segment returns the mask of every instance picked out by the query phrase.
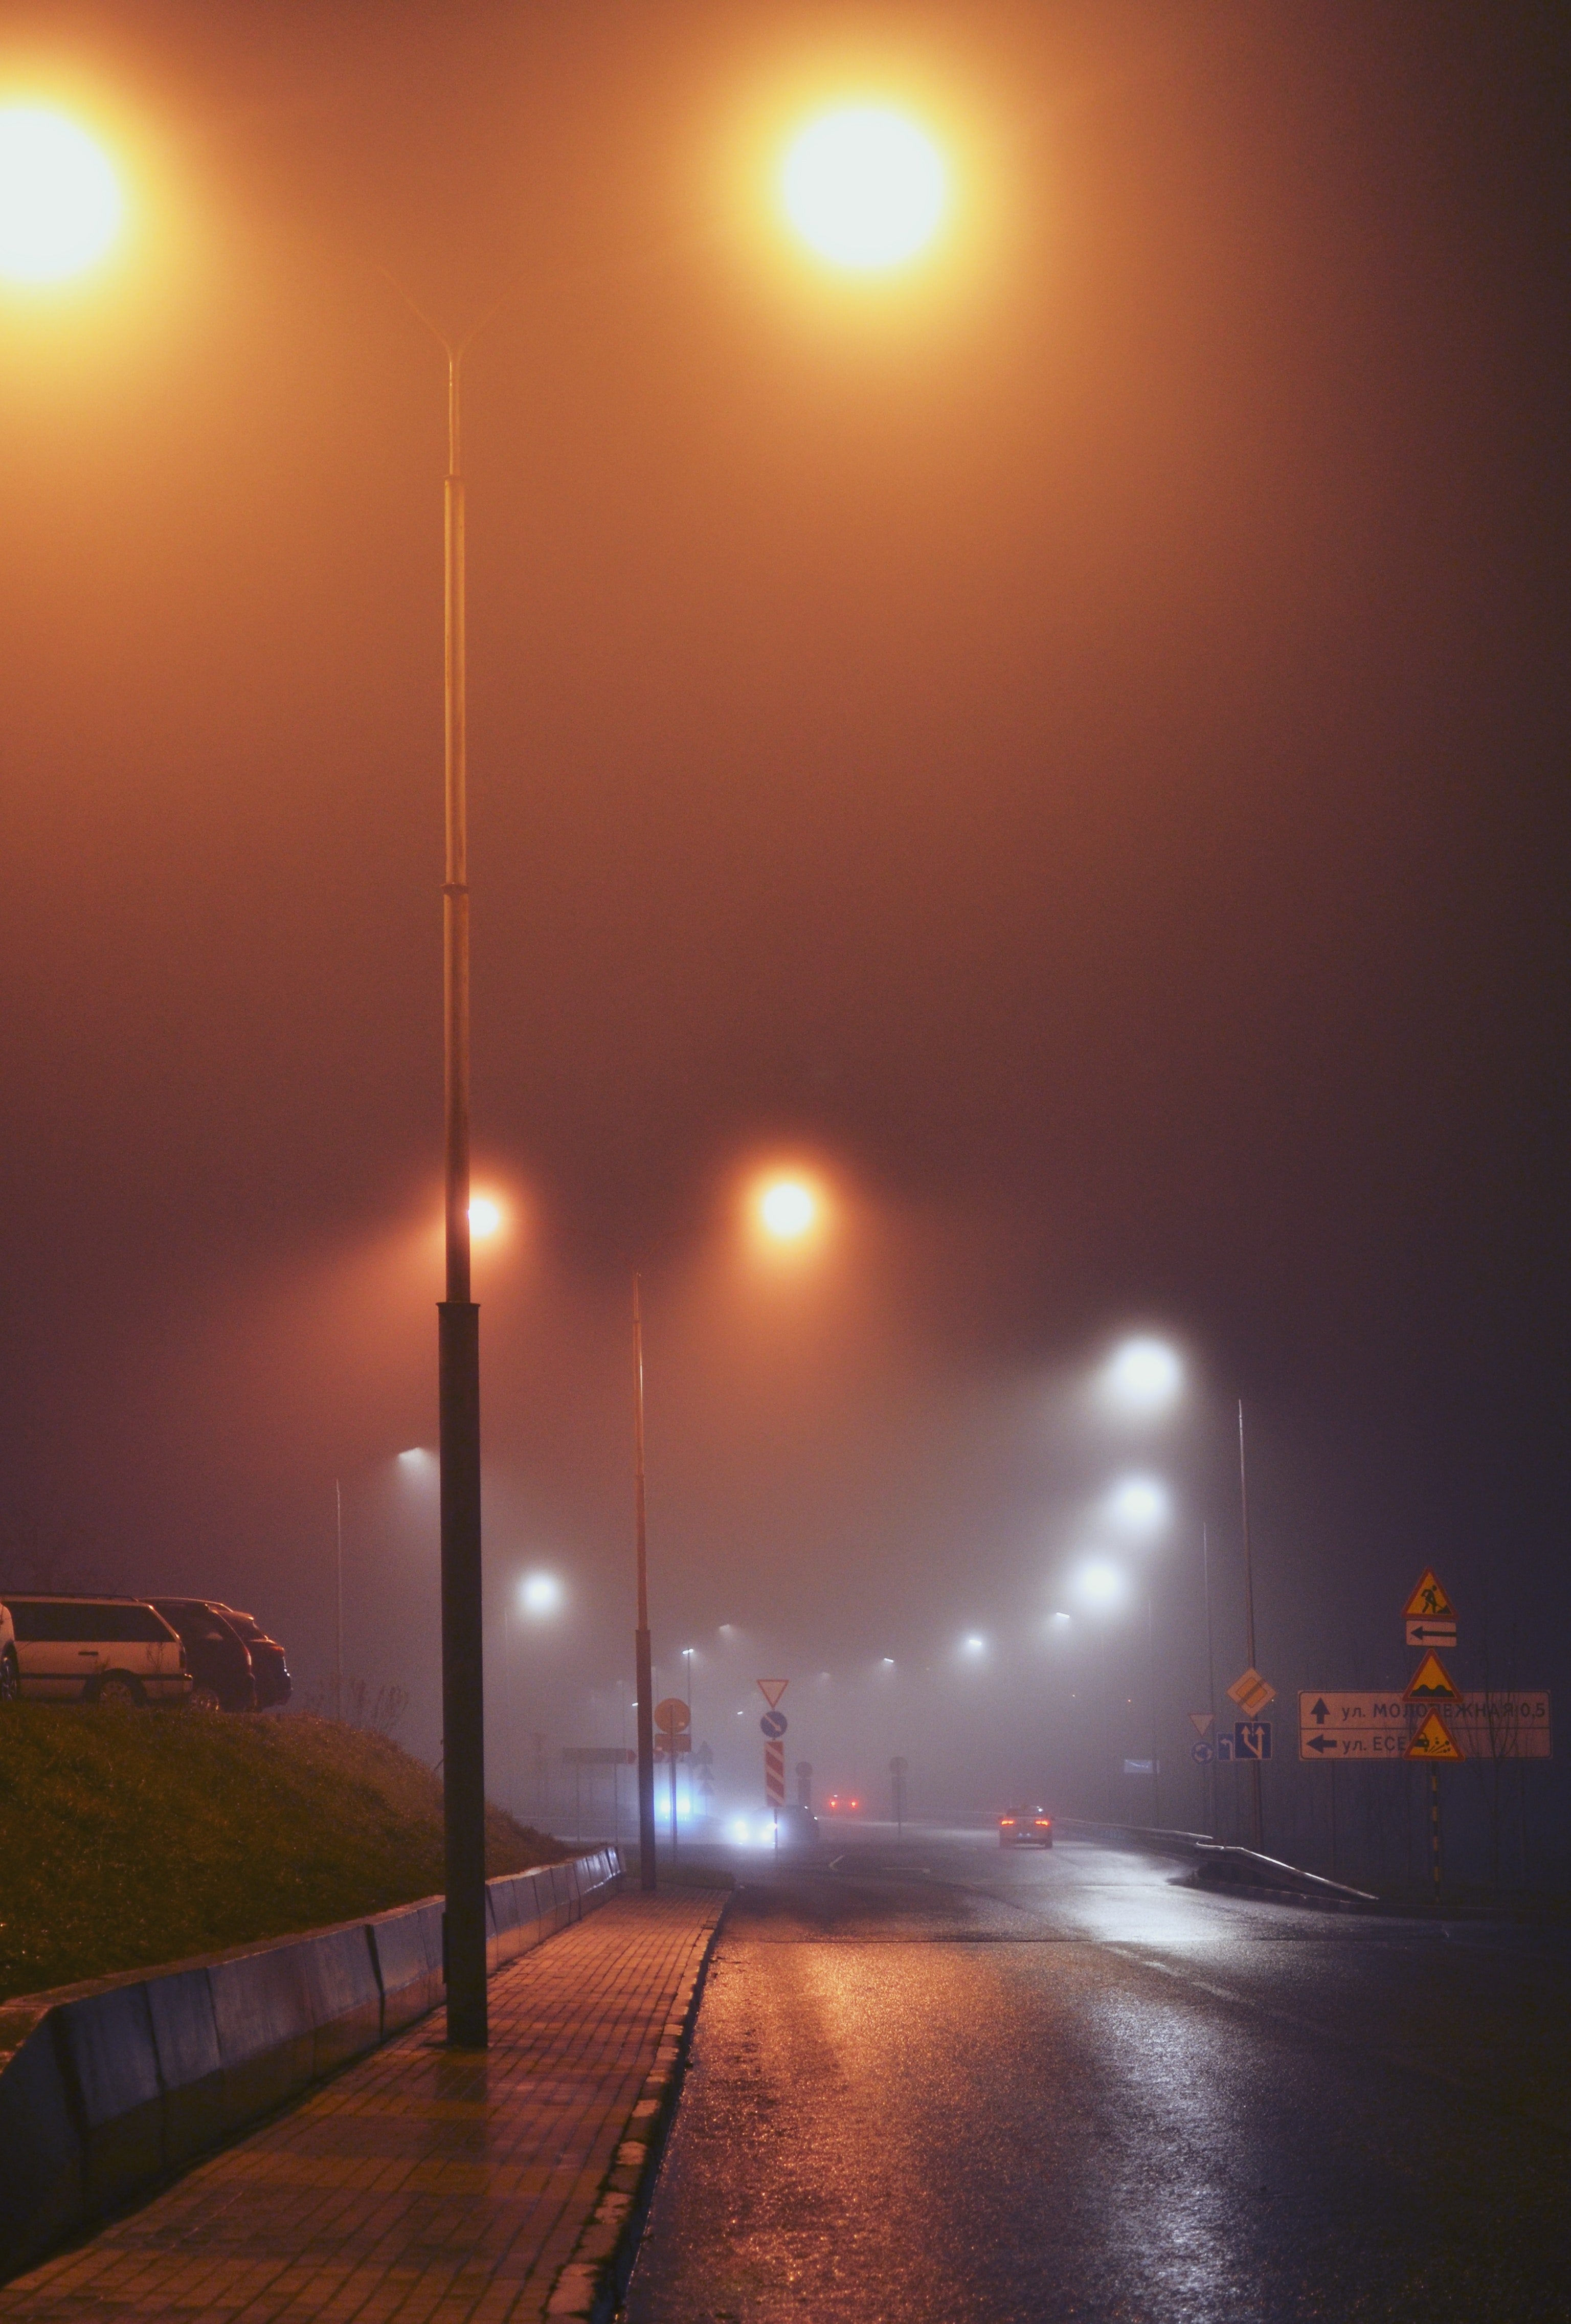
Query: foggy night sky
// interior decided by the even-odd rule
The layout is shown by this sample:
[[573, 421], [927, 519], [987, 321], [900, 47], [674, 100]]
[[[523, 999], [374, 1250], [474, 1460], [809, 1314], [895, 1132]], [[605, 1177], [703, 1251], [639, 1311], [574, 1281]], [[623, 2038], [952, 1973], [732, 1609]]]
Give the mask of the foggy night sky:
[[[1382, 1683], [1405, 1667], [1396, 1612], [1426, 1563], [1462, 1603], [1465, 1671], [1566, 1683], [1566, 285], [1571, 36], [1561, 11], [1523, 5], [751, 5], [745, 0], [367, 6], [143, 1], [8, 10], [0, 83], [83, 108], [128, 167], [133, 215], [122, 257], [60, 299], [0, 300], [0, 750], [4, 1086], [0, 1574], [225, 1594], [279, 1631], [306, 1691], [328, 1674], [334, 1476], [345, 1488], [353, 1672], [413, 1690], [406, 1739], [436, 1752], [435, 1493], [392, 1456], [434, 1439], [440, 1137], [442, 359], [380, 269], [459, 327], [518, 283], [472, 356], [468, 415], [476, 1180], [519, 1206], [515, 1233], [479, 1262], [492, 1629], [517, 1572], [546, 1564], [570, 1588], [559, 1643], [519, 1649], [517, 1720], [562, 1741], [618, 1739], [605, 1691], [631, 1669], [626, 1274], [647, 1270], [656, 1655], [740, 1624], [748, 1645], [710, 1663], [717, 1728], [762, 1669], [931, 1668], [932, 1697], [905, 1714], [987, 1784], [1008, 1781], [1081, 1503], [1127, 1464], [1172, 1477], [1181, 1523], [1151, 1563], [1188, 1707], [1199, 1518], [1216, 1526], [1229, 1677], [1238, 1643], [1231, 1398], [1252, 1408], [1263, 1663], [1281, 1685]], [[931, 280], [850, 295], [792, 260], [763, 209], [768, 137], [847, 86], [905, 97], [956, 138], [972, 207]], [[1077, 1383], [1127, 1323], [1174, 1332], [1197, 1365], [1197, 1406], [1171, 1445], [1076, 1433]], [[809, 1159], [838, 1192], [832, 1233], [808, 1266], [759, 1271], [736, 1232], [741, 1177], [776, 1154]], [[1007, 1662], [992, 1727], [969, 1727], [949, 1657], [971, 1627]], [[826, 1779], [867, 1783], [897, 1731], [849, 1712], [815, 1751]]]

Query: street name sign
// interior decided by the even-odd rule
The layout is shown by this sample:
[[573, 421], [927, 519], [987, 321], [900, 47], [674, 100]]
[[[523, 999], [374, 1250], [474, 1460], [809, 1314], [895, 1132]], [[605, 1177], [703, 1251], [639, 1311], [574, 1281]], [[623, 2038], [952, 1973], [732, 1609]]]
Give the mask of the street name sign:
[[[1410, 1702], [1394, 1686], [1383, 1692], [1305, 1691], [1299, 1694], [1299, 1756], [1302, 1759], [1403, 1762], [1410, 1738], [1434, 1702]], [[1466, 1691], [1441, 1707], [1441, 1717], [1461, 1756], [1469, 1758], [1520, 1757], [1549, 1758], [1552, 1737], [1550, 1696], [1545, 1689]]]
[[1238, 1705], [1246, 1720], [1257, 1720], [1260, 1712], [1275, 1698], [1276, 1689], [1252, 1665], [1226, 1689], [1227, 1695]]

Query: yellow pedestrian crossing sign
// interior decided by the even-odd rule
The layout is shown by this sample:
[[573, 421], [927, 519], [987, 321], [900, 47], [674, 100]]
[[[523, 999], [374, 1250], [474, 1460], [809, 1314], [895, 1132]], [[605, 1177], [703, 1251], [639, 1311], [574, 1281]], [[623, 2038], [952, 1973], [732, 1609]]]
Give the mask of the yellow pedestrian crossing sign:
[[1439, 1659], [1431, 1650], [1424, 1655], [1402, 1698], [1408, 1702], [1444, 1702], [1459, 1704], [1462, 1697]]
[[1410, 1760], [1462, 1760], [1465, 1755], [1438, 1711], [1430, 1710], [1410, 1737], [1404, 1756]]
[[1456, 1609], [1432, 1569], [1427, 1569], [1411, 1593], [1403, 1609], [1403, 1620], [1417, 1620], [1426, 1618], [1456, 1619]]

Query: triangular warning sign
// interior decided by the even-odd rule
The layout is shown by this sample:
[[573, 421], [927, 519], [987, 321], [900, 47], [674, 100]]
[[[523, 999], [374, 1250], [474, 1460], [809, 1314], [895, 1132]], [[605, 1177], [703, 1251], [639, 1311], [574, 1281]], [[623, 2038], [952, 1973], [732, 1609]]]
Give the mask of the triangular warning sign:
[[1465, 1756], [1438, 1711], [1430, 1710], [1410, 1738], [1404, 1756], [1410, 1760], [1461, 1760]]
[[1456, 1619], [1456, 1610], [1433, 1570], [1426, 1570], [1406, 1603], [1402, 1612], [1404, 1620], [1415, 1620], [1426, 1618]]
[[1407, 1702], [1460, 1702], [1462, 1696], [1437, 1655], [1431, 1651], [1425, 1654], [1402, 1697]]
[[756, 1682], [772, 1711], [776, 1708], [790, 1683], [786, 1680], [760, 1680]]
[[1214, 1713], [1208, 1712], [1191, 1712], [1187, 1716], [1199, 1735], [1204, 1737], [1214, 1723]]

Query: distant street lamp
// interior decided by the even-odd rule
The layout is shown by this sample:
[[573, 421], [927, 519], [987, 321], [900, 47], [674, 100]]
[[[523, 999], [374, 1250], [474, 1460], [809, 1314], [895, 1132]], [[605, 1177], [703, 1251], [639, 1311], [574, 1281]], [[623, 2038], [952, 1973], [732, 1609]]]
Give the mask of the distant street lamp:
[[1137, 1419], [1153, 1417], [1171, 1407], [1183, 1391], [1183, 1365], [1176, 1351], [1160, 1338], [1140, 1334], [1124, 1342], [1102, 1367], [1097, 1382], [1104, 1397], [1123, 1417]]
[[821, 1205], [813, 1190], [799, 1179], [782, 1178], [770, 1181], [762, 1190], [758, 1200], [758, 1219], [766, 1232], [776, 1241], [795, 1241], [805, 1235], [817, 1222]]

